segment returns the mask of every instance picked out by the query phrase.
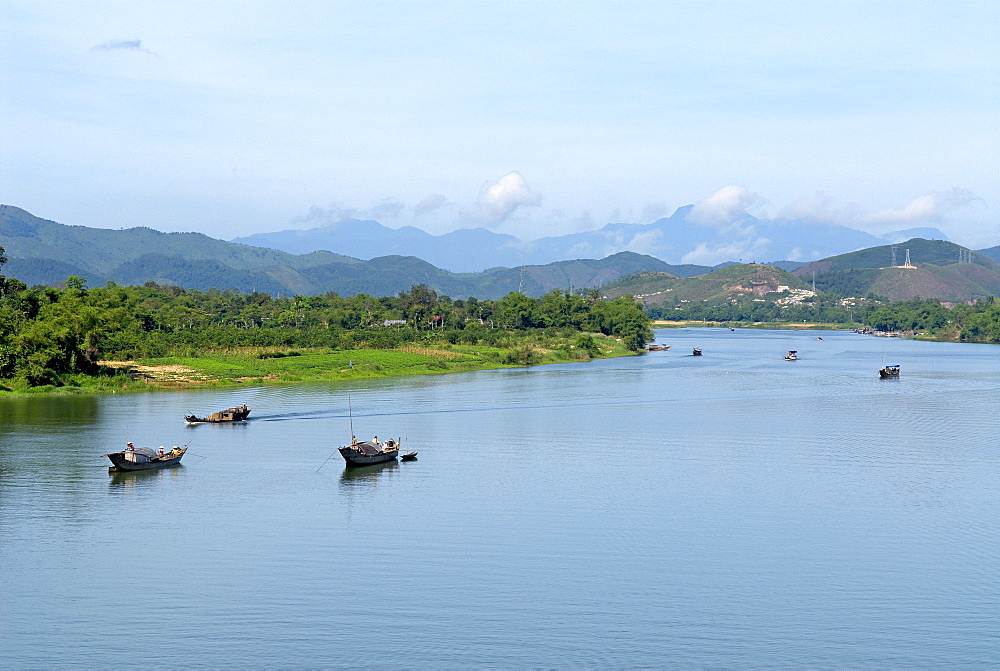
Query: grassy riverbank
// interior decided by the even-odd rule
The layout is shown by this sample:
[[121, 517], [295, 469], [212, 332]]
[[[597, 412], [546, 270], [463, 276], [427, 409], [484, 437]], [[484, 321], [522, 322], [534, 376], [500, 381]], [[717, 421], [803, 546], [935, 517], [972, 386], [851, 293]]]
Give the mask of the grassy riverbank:
[[387, 349], [334, 350], [327, 348], [243, 348], [185, 356], [102, 362], [103, 376], [67, 375], [60, 386], [50, 385], [31, 387], [8, 380], [0, 381], [0, 395], [104, 393], [202, 387], [219, 387], [321, 381], [346, 381], [434, 374], [586, 361], [591, 359], [633, 355], [618, 338], [589, 333], [589, 339], [528, 339], [511, 348], [443, 343]]

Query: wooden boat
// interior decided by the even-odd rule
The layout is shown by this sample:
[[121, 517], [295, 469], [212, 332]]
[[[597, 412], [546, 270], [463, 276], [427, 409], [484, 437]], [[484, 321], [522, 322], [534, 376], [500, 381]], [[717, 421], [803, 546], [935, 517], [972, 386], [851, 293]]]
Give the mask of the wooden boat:
[[702, 354], [702, 349], [694, 346], [692, 354], [694, 356], [701, 356]]
[[390, 440], [379, 442], [377, 436], [371, 441], [359, 441], [352, 437], [352, 444], [348, 446], [343, 446], [339, 448], [340, 453], [349, 466], [361, 466], [386, 462], [396, 460], [399, 453], [400, 445], [399, 440]]
[[251, 411], [245, 404], [239, 407], [235, 407], [211, 414], [203, 418], [200, 418], [193, 414], [185, 416], [185, 420], [189, 423], [200, 423], [204, 422], [209, 423], [236, 422], [245, 421]]
[[788, 361], [792, 361], [797, 360], [797, 351], [795, 350], [792, 350], [788, 351], [784, 358]]
[[400, 459], [403, 461], [412, 461], [417, 460], [417, 456], [418, 452], [416, 451], [412, 451], [401, 455]]
[[650, 344], [645, 348], [649, 351], [668, 351], [671, 346], [667, 345], [654, 344]]
[[888, 365], [881, 368], [879, 372], [880, 378], [884, 379], [891, 378], [898, 378], [900, 373], [900, 365]]
[[169, 451], [165, 451], [165, 448], [161, 446], [158, 451], [148, 448], [137, 448], [131, 443], [127, 443], [127, 449], [120, 452], [106, 454], [113, 466], [109, 468], [109, 472], [135, 471], [166, 468], [179, 465], [182, 457], [186, 451], [186, 446], [182, 448], [175, 446]]

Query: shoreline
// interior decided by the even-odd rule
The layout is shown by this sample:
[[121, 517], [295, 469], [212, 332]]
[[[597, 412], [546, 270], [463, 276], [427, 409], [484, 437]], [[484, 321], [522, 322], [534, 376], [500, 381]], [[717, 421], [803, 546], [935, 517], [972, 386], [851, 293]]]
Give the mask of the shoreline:
[[63, 386], [12, 387], [0, 381], [0, 399], [33, 396], [108, 394], [197, 389], [213, 389], [311, 382], [346, 382], [529, 367], [563, 363], [585, 363], [592, 360], [632, 356], [640, 353], [627, 350], [619, 339], [591, 333], [597, 349], [586, 353], [569, 342], [541, 345], [523, 343], [515, 348], [462, 345], [408, 346], [394, 349], [318, 350], [264, 351], [249, 349], [184, 357], [170, 357], [99, 361], [106, 374], [99, 376], [69, 375]]

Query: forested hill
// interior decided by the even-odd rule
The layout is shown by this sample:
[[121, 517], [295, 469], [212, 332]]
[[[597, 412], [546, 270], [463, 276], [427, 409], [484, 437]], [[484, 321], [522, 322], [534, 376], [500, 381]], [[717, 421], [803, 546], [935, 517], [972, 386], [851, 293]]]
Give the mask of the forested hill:
[[450, 273], [413, 256], [384, 256], [365, 261], [327, 252], [315, 252], [300, 255], [214, 239], [199, 233], [162, 233], [146, 227], [117, 230], [70, 226], [38, 218], [21, 209], [0, 204], [0, 246], [6, 248], [9, 261], [4, 272], [30, 285], [61, 285], [70, 275], [84, 278], [89, 286], [100, 286], [112, 280], [119, 284], [138, 285], [149, 281], [205, 291], [214, 288], [283, 295], [318, 295], [333, 291], [341, 295], [367, 294], [387, 297], [423, 283], [440, 293], [457, 298], [497, 299], [515, 290], [537, 297], [553, 289], [596, 287], [626, 275], [652, 270], [692, 276], [712, 269], [700, 266], [673, 266], [655, 258], [625, 251], [603, 259], [586, 259], [519, 268], [495, 268], [479, 273]]
[[648, 272], [621, 279], [602, 287], [602, 295], [609, 297], [633, 295], [647, 306], [683, 307], [685, 303], [726, 301], [747, 296], [757, 297], [786, 292], [790, 289], [803, 290], [809, 288], [802, 280], [775, 266], [756, 264], [736, 264], [703, 275], [687, 278], [675, 277], [666, 273]]
[[[919, 298], [933, 298], [949, 301], [960, 301], [1000, 295], [1000, 265], [984, 254], [969, 250], [950, 242], [917, 238], [895, 245], [895, 256], [892, 245], [887, 245], [823, 259], [794, 270], [793, 274], [803, 279], [815, 282], [817, 290], [849, 296], [861, 296], [873, 294], [897, 301]], [[904, 266], [908, 251], [911, 266]]]

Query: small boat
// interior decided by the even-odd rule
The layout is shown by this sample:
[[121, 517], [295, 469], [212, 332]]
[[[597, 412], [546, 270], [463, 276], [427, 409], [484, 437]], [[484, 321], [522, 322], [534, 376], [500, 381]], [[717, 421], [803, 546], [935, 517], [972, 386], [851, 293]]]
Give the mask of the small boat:
[[413, 461], [417, 460], [417, 456], [418, 452], [416, 451], [412, 451], [401, 455], [400, 459], [403, 461]]
[[161, 446], [158, 451], [148, 448], [136, 448], [132, 443], [128, 443], [126, 449], [120, 452], [105, 454], [114, 465], [109, 468], [109, 472], [135, 471], [166, 468], [179, 465], [182, 457], [186, 451], [186, 446], [182, 448], [175, 446], [169, 451], [165, 451], [165, 448]]
[[244, 421], [251, 412], [249, 408], [245, 404], [239, 407], [235, 407], [208, 415], [208, 416], [201, 418], [193, 414], [185, 416], [185, 421], [189, 423], [211, 423], [234, 422]]
[[891, 378], [898, 378], [900, 373], [900, 365], [888, 365], [881, 368], [879, 372], [880, 378], [884, 379]]
[[399, 453], [400, 445], [399, 440], [387, 440], [380, 443], [377, 436], [371, 441], [358, 441], [352, 436], [352, 444], [348, 446], [343, 446], [338, 449], [349, 466], [361, 466], [386, 462], [396, 460]]
[[797, 360], [797, 351], [795, 350], [792, 350], [788, 351], [784, 358], [788, 361], [792, 361]]
[[650, 344], [645, 348], [649, 351], [668, 351], [671, 346], [667, 345], [654, 344]]
[[692, 354], [694, 356], [701, 356], [702, 354], [702, 349], [694, 346]]
[[818, 337], [817, 336], [816, 341], [822, 341], [823, 339], [822, 337]]
[[735, 331], [735, 328], [731, 326], [729, 326], [729, 330], [732, 332]]

